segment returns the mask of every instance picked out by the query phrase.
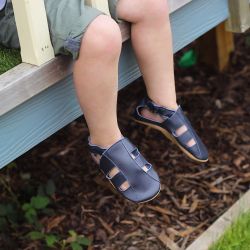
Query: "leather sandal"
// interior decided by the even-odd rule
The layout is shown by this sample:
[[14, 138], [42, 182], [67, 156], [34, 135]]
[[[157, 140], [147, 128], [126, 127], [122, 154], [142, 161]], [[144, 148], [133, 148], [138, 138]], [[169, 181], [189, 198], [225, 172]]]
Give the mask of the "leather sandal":
[[88, 140], [88, 147], [92, 157], [97, 164], [98, 164], [100, 169], [113, 186], [122, 196], [131, 201], [137, 203], [141, 203], [149, 201], [155, 198], [159, 194], [160, 190], [160, 182], [159, 178], [157, 174], [154, 170], [152, 165], [142, 156], [138, 149], [129, 139], [124, 136], [112, 145], [106, 149], [99, 146], [91, 143], [89, 135]]
[[[190, 122], [179, 105], [176, 111], [168, 109], [155, 103], [146, 95], [139, 103], [132, 114], [132, 119], [137, 122], [148, 126], [158, 130], [163, 133], [164, 136], [173, 142], [190, 158], [196, 161], [200, 162], [204, 162], [208, 161], [208, 152], [205, 146], [201, 140], [192, 127]], [[145, 117], [141, 115], [140, 110], [142, 108], [148, 108], [152, 112], [160, 115], [164, 120], [163, 122], [159, 122]]]

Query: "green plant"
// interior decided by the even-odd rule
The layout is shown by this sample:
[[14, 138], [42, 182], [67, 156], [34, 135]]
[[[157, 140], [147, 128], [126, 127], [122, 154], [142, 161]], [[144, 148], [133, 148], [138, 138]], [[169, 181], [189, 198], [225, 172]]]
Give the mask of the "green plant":
[[[9, 226], [16, 226], [17, 224], [26, 220], [31, 224], [35, 225], [38, 229], [42, 226], [38, 223], [38, 215], [44, 213], [42, 214], [52, 215], [54, 211], [47, 206], [51, 203], [51, 198], [55, 192], [55, 187], [54, 182], [50, 179], [45, 185], [40, 185], [37, 191], [37, 195], [30, 197], [30, 201], [23, 203], [11, 188], [11, 186], [9, 183], [10, 178], [8, 174], [5, 176], [0, 175], [0, 182], [7, 193], [10, 201], [0, 205], [0, 232], [4, 229]], [[33, 192], [33, 187], [27, 185], [25, 191], [30, 190]], [[7, 167], [17, 167], [14, 163]], [[43, 190], [43, 192], [40, 191]]]
[[250, 210], [249, 212], [242, 214], [231, 226], [224, 234], [210, 249], [211, 250], [249, 250], [250, 248]]
[[10, 49], [6, 48], [1, 45], [0, 46], [0, 75], [5, 72], [12, 68], [21, 63], [22, 60], [21, 59], [20, 50], [18, 49]]
[[33, 231], [27, 234], [26, 236], [30, 239], [35, 241], [38, 240], [43, 240], [46, 244], [47, 247], [52, 248], [56, 247], [60, 247], [61, 250], [63, 250], [69, 247], [73, 250], [83, 250], [83, 247], [88, 246], [89, 246], [91, 242], [90, 241], [89, 239], [83, 236], [77, 234], [74, 230], [70, 230], [69, 232], [69, 236], [67, 239], [63, 239], [59, 236], [54, 234], [48, 234], [38, 231]]
[[38, 219], [38, 212], [44, 209], [49, 205], [50, 201], [48, 197], [44, 196], [38, 196], [40, 195], [33, 197], [32, 197], [29, 203], [26, 203], [22, 205], [22, 209], [25, 213], [25, 217], [29, 223], [39, 225], [36, 223], [38, 223], [37, 219]]
[[60, 240], [60, 238], [56, 235], [52, 234], [48, 234], [38, 231], [33, 231], [29, 232], [26, 236], [30, 239], [33, 240], [44, 240], [47, 246], [47, 247], [51, 248], [55, 247], [55, 244], [58, 244]]
[[73, 250], [80, 250], [84, 249], [81, 247], [85, 246], [89, 246], [91, 242], [90, 241], [89, 239], [83, 236], [79, 236], [74, 230], [70, 230], [69, 233], [71, 237], [67, 239], [69, 240], [68, 241], [72, 249]]
[[[46, 227], [40, 223], [42, 215], [50, 216], [55, 214], [54, 209], [52, 207], [55, 196], [56, 188], [53, 180], [49, 180], [44, 184], [40, 184], [37, 188], [32, 185], [30, 181], [31, 177], [29, 173], [20, 173], [21, 180], [28, 181], [18, 196], [11, 188], [10, 181], [11, 179], [7, 170], [6, 176], [0, 176], [0, 183], [9, 198], [7, 202], [0, 204], [0, 231], [6, 234], [6, 230], [10, 227], [20, 226], [24, 221], [32, 230], [23, 237], [30, 240], [39, 241], [44, 247], [44, 243], [47, 248], [54, 248], [64, 250], [68, 249], [75, 250], [81, 250], [90, 244], [90, 240], [82, 235], [78, 235], [74, 230], [70, 230], [68, 237], [61, 236], [54, 233], [46, 232]], [[16, 167], [15, 163], [9, 165], [11, 168]]]
[[49, 208], [48, 207], [48, 206], [51, 202], [51, 198], [55, 193], [56, 188], [54, 183], [52, 180], [48, 180], [46, 184], [44, 185], [40, 184], [37, 191], [37, 195], [32, 197], [31, 198], [29, 203], [24, 203], [22, 206], [22, 210], [23, 210], [25, 214], [24, 215], [27, 221], [31, 224], [33, 224], [39, 228], [42, 226], [38, 223], [38, 215], [41, 213], [51, 215], [53, 214], [53, 210]]

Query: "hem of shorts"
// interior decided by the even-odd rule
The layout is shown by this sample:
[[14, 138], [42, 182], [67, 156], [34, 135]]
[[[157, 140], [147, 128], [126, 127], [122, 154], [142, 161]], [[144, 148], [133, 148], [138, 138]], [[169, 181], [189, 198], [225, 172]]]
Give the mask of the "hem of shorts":
[[[83, 36], [91, 22], [97, 17], [100, 15], [105, 14], [107, 13], [105, 13], [94, 8], [93, 9], [94, 12], [92, 14], [91, 19], [88, 19], [86, 23], [87, 23], [83, 28], [82, 23], [82, 21], [75, 25], [73, 29], [68, 35], [68, 36], [64, 42], [64, 49], [72, 54], [73, 60], [77, 60], [79, 56], [79, 52]], [[81, 32], [78, 32], [78, 30], [81, 30]]]

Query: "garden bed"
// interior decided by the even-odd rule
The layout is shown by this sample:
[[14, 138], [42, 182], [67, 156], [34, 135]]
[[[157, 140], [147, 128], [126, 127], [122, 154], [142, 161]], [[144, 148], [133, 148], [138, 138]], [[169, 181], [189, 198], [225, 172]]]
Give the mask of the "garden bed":
[[[177, 87], [179, 102], [187, 112], [193, 124], [208, 147], [210, 155], [209, 164], [197, 164], [187, 159], [173, 144], [169, 142], [158, 132], [136, 124], [129, 119], [129, 115], [139, 99], [145, 95], [145, 89], [141, 78], [119, 92], [118, 111], [119, 122], [122, 132], [136, 144], [149, 161], [153, 163], [160, 176], [162, 184], [162, 190], [159, 196], [151, 202], [143, 205], [135, 205], [123, 200], [120, 196], [114, 193], [110, 185], [104, 180], [90, 157], [86, 147], [88, 132], [83, 116], [78, 119], [15, 161], [16, 165], [12, 165], [0, 171], [0, 197], [1, 203], [7, 204], [13, 202], [13, 198], [10, 193], [17, 199], [19, 204], [23, 204], [36, 194], [37, 187], [51, 179], [55, 183], [56, 189], [51, 198], [50, 208], [55, 212], [51, 215], [40, 213], [39, 218], [43, 232], [56, 234], [67, 239], [68, 230], [73, 230], [92, 239], [93, 243], [89, 250], [94, 249], [110, 250], [114, 249], [125, 250], [133, 250], [148, 249], [153, 250], [185, 248], [189, 245], [244, 194], [249, 189], [250, 179], [250, 166], [249, 162], [250, 144], [249, 124], [250, 120], [250, 95], [249, 90], [250, 68], [250, 48], [246, 41], [247, 34], [238, 37], [235, 52], [232, 56], [232, 64], [226, 72], [220, 73], [211, 70], [203, 65], [198, 65], [188, 69], [176, 68]], [[46, 249], [44, 240], [32, 241], [24, 236], [35, 228], [23, 218], [21, 210], [17, 210], [20, 214], [16, 225], [8, 224], [0, 235], [0, 249]], [[176, 60], [181, 56], [181, 52], [176, 55]]]

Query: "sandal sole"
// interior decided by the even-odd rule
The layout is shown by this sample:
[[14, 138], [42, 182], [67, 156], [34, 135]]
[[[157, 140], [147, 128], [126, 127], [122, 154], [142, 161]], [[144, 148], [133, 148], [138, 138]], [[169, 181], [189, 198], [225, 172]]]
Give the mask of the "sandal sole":
[[183, 147], [179, 144], [177, 140], [172, 136], [171, 135], [169, 132], [162, 128], [156, 125], [141, 121], [138, 120], [133, 117], [131, 117], [131, 119], [140, 124], [142, 124], [157, 130], [161, 132], [164, 136], [178, 146], [182, 151], [184, 153], [191, 159], [201, 163], [204, 163], [208, 161], [208, 159], [204, 160], [199, 159], [195, 157], [190, 153]]
[[[156, 195], [149, 199], [141, 202], [134, 202], [126, 198], [125, 199], [137, 204], [142, 204], [150, 201], [156, 198], [159, 194], [161, 190], [161, 184], [160, 187], [157, 193], [156, 194]], [[95, 163], [99, 166], [99, 164], [96, 159], [94, 155], [91, 153], [90, 154]], [[118, 193], [119, 193], [116, 188], [111, 181], [110, 179], [109, 182], [113, 187], [114, 190]]]

